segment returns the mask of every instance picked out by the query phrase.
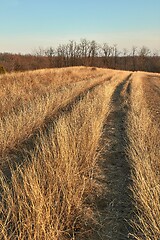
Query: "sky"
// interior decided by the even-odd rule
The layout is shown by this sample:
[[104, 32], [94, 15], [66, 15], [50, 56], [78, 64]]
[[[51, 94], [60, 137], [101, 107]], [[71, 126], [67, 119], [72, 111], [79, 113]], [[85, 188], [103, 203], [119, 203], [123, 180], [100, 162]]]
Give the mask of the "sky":
[[144, 46], [148, 47], [152, 50], [160, 50], [160, 0], [0, 0], [0, 52], [27, 53], [31, 53], [40, 47], [40, 48], [55, 47], [59, 44], [65, 44], [70, 40], [74, 40], [78, 42], [80, 39], [85, 38], [88, 40], [94, 40], [101, 44], [106, 43], [110, 45], [116, 44], [119, 49], [127, 48], [129, 49], [133, 46], [139, 47]]

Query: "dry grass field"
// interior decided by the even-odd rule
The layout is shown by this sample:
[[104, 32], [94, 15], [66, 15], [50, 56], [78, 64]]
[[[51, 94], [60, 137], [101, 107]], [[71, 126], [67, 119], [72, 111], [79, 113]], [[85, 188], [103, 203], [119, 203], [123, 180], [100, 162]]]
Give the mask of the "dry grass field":
[[0, 240], [88, 240], [123, 240], [127, 239], [144, 240], [160, 240], [160, 136], [160, 74], [122, 71], [87, 67], [70, 67], [61, 69], [50, 69], [0, 75]]

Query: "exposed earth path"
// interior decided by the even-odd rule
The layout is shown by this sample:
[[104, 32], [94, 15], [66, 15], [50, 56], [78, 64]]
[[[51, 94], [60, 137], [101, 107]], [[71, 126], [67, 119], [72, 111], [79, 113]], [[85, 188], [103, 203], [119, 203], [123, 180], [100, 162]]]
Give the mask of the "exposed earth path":
[[102, 226], [98, 233], [100, 239], [106, 239], [119, 240], [132, 239], [129, 235], [131, 229], [129, 225], [129, 221], [132, 215], [132, 206], [131, 193], [129, 187], [131, 183], [130, 170], [130, 165], [127, 158], [125, 151], [125, 146], [127, 143], [127, 138], [125, 130], [126, 126], [126, 120], [127, 112], [129, 105], [129, 97], [130, 93], [131, 81], [132, 74], [128, 74], [128, 75], [116, 88], [112, 96], [111, 103], [112, 108], [110, 113], [107, 119], [104, 127], [103, 140], [103, 144], [105, 147], [103, 154], [103, 159], [101, 168], [103, 172], [103, 179], [101, 179], [103, 185], [105, 189], [104, 190], [105, 193], [101, 199], [97, 199], [97, 208], [100, 213], [100, 217]]

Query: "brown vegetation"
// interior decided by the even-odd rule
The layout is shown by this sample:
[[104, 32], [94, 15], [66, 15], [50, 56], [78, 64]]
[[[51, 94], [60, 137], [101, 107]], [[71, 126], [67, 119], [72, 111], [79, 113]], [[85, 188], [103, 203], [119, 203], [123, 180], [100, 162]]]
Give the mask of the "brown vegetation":
[[159, 74], [153, 74], [102, 69], [94, 67], [74, 67], [70, 68], [41, 70], [18, 73], [5, 74], [0, 76], [1, 87], [0, 94], [0, 193], [0, 240], [26, 240], [33, 239], [38, 240], [97, 239], [110, 239], [115, 240], [120, 239], [155, 240], [159, 239], [160, 226], [159, 221], [160, 206], [159, 183], [160, 167], [159, 160], [160, 154], [159, 123], [156, 117], [159, 111], [159, 84], [160, 78]]
[[[160, 238], [160, 223], [159, 219], [160, 209], [160, 165], [159, 161], [160, 155], [160, 134], [159, 127], [155, 123], [152, 117], [153, 111], [150, 110], [146, 102], [145, 95], [146, 94], [145, 90], [149, 83], [146, 74], [139, 73], [134, 75], [132, 82], [131, 101], [131, 109], [128, 118], [128, 132], [129, 140], [130, 144], [128, 148], [128, 152], [130, 160], [132, 167], [132, 178], [133, 184], [132, 188], [134, 199], [135, 211], [136, 215], [133, 221], [134, 235], [133, 233], [134, 239], [141, 240], [145, 239], [150, 240], [156, 240]], [[153, 93], [152, 90], [148, 96], [147, 102], [153, 104], [152, 99], [152, 95]], [[153, 106], [157, 104], [158, 106], [158, 99], [154, 98], [155, 101]], [[150, 82], [151, 90], [152, 88], [152, 83]], [[160, 82], [160, 76], [159, 79]]]
[[5, 74], [6, 72], [3, 66], [0, 65], [0, 74]]
[[89, 41], [85, 39], [81, 39], [80, 42], [70, 41], [66, 44], [59, 44], [56, 48], [50, 47], [45, 49], [41, 48], [37, 49], [33, 54], [28, 54], [24, 55], [20, 54], [0, 53], [0, 64], [2, 64], [8, 72], [17, 71], [22, 71], [39, 69], [46, 68], [59, 68], [73, 66], [87, 66], [118, 69], [121, 70], [136, 71], [138, 70], [143, 71], [156, 72], [160, 72], [160, 57], [158, 51], [151, 52], [149, 48], [145, 46], [143, 46], [140, 48], [133, 46], [131, 50], [123, 49], [124, 50], [119, 50], [116, 44], [112, 45], [106, 44], [108, 43], [100, 44], [95, 41]]
[[[77, 233], [81, 235], [88, 229], [93, 216], [91, 212], [90, 205], [86, 204], [93, 190], [93, 175], [95, 174], [97, 154], [97, 148], [105, 116], [109, 110], [109, 102], [113, 87], [107, 91], [110, 75], [104, 76], [103, 70], [94, 74], [95, 80], [91, 77], [92, 73], [90, 69], [85, 69], [85, 75], [90, 76], [90, 79], [82, 80], [83, 72], [84, 68], [71, 70], [70, 76], [78, 71], [82, 76], [77, 79], [78, 81], [66, 86], [68, 75], [63, 73], [63, 88], [55, 88], [56, 83], [49, 83], [45, 93], [41, 90], [41, 79], [39, 79], [40, 92], [36, 93], [33, 98], [27, 100], [26, 104], [21, 98], [22, 106], [15, 108], [11, 107], [7, 114], [2, 113], [1, 124], [1, 194], [1, 231], [2, 239], [61, 239], [73, 236]], [[13, 94], [15, 90], [11, 84], [14, 76], [10, 75], [6, 85]], [[20, 85], [27, 89], [28, 83], [24, 81], [20, 82], [16, 78], [16, 85]], [[38, 80], [34, 80], [34, 72], [33, 75], [33, 86]], [[45, 77], [41, 71], [41, 76]], [[57, 73], [60, 77], [61, 73]]]

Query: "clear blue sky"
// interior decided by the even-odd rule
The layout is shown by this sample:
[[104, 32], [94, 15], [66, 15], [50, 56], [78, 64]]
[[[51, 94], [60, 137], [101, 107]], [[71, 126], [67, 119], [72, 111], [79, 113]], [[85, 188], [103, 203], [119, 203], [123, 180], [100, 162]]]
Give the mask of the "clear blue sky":
[[81, 38], [86, 38], [89, 40], [95, 40], [100, 43], [106, 42], [111, 45], [116, 43], [120, 49], [125, 48], [131, 48], [131, 46], [140, 46], [145, 45], [152, 49], [156, 49], [160, 50], [160, 0], [0, 0], [0, 52], [12, 52], [31, 53], [35, 48], [42, 47], [56, 46], [60, 43], [66, 43], [70, 40], [74, 40], [78, 41]]

